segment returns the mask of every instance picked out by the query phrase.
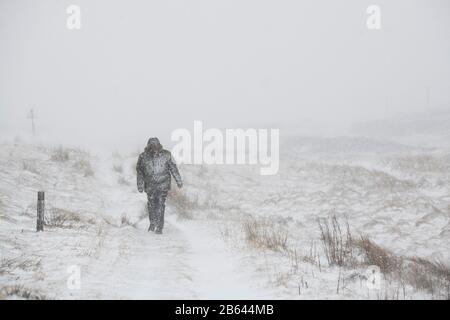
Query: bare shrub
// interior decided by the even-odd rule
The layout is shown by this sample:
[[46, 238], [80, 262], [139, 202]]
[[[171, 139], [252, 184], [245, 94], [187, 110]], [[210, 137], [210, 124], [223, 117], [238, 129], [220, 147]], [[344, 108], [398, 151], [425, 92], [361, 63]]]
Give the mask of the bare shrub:
[[39, 291], [24, 287], [23, 285], [14, 285], [10, 286], [7, 286], [0, 289], [0, 299], [15, 298], [20, 298], [30, 300], [44, 300], [48, 299], [45, 295], [40, 292]]
[[331, 218], [322, 220], [318, 219], [318, 223], [321, 234], [321, 238], [323, 249], [329, 265], [347, 266], [354, 265], [353, 250], [353, 243], [348, 223], [346, 225], [346, 229], [343, 231], [335, 215], [334, 214]]
[[81, 173], [82, 173], [84, 177], [87, 177], [95, 175], [90, 162], [90, 161], [86, 159], [80, 159], [74, 163], [73, 167]]
[[275, 251], [288, 251], [288, 231], [285, 229], [279, 226], [269, 222], [262, 219], [258, 220], [252, 216], [251, 216], [244, 220], [243, 225], [243, 230], [245, 237], [246, 241], [253, 246], [260, 248], [264, 248]]
[[52, 161], [61, 162], [67, 162], [70, 158], [70, 150], [61, 146], [60, 146], [53, 150], [53, 151], [51, 155], [51, 159]]

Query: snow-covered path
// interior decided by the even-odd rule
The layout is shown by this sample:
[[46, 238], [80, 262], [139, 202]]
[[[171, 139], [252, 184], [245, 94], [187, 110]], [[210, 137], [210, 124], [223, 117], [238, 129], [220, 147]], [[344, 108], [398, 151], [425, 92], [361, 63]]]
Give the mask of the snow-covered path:
[[[82, 288], [78, 291], [71, 291], [68, 297], [72, 298], [97, 299], [216, 299], [222, 298], [231, 299], [265, 298], [251, 280], [251, 275], [240, 274], [238, 259], [229, 253], [224, 242], [220, 237], [219, 230], [206, 221], [178, 221], [176, 216], [167, 207], [164, 234], [158, 235], [147, 231], [149, 220], [141, 216], [133, 226], [126, 224], [119, 227], [105, 223], [99, 233], [101, 251], [82, 269]], [[100, 176], [105, 187], [99, 192], [103, 198], [104, 205], [100, 214], [117, 220], [124, 215], [131, 219], [140, 213], [145, 202], [145, 195], [130, 193], [130, 186], [119, 184], [108, 172], [113, 165], [107, 160], [102, 160], [99, 164]]]
[[184, 261], [186, 257], [186, 249], [183, 243], [182, 235], [178, 232], [169, 228], [165, 235], [159, 237], [153, 234], [148, 233], [145, 228], [139, 229], [129, 226], [115, 229], [111, 228], [103, 237], [104, 244], [99, 258], [92, 262], [82, 274], [82, 288], [77, 294], [77, 298], [111, 299], [178, 299], [195, 297], [195, 293], [191, 290], [192, 282], [190, 275], [191, 271], [189, 267]]
[[251, 280], [251, 275], [244, 272], [238, 257], [230, 252], [222, 239], [218, 237], [218, 227], [212, 222], [185, 221], [179, 224], [171, 215], [169, 222], [179, 228], [188, 241], [189, 247], [189, 252], [188, 259], [193, 271], [193, 278], [198, 298], [203, 299], [269, 299], [270, 295], [256, 286]]
[[97, 299], [247, 299], [259, 299], [270, 297], [256, 288], [249, 275], [240, 273], [238, 260], [226, 251], [224, 244], [219, 239], [215, 239], [196, 222], [188, 223], [177, 223], [172, 215], [163, 235], [157, 235], [146, 231], [146, 222], [140, 223], [138, 228], [128, 226], [120, 228], [111, 228], [102, 235], [103, 246], [101, 252], [82, 272], [82, 290], [70, 292], [70, 298]]

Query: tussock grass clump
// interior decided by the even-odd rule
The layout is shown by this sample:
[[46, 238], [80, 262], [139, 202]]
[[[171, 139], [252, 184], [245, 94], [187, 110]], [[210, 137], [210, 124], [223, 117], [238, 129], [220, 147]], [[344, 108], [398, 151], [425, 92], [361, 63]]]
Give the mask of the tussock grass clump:
[[197, 198], [193, 199], [189, 197], [182, 191], [173, 187], [168, 194], [168, 201], [175, 209], [179, 217], [187, 219], [193, 219], [193, 210], [201, 208]]
[[378, 266], [383, 273], [389, 273], [402, 268], [402, 259], [394, 254], [388, 250], [376, 244], [372, 241], [366, 236], [362, 236], [354, 242], [353, 245], [363, 256], [362, 264], [367, 265], [374, 265]]
[[346, 229], [342, 229], [335, 215], [333, 215], [330, 219], [318, 220], [318, 223], [321, 234], [321, 238], [323, 249], [329, 265], [337, 265], [339, 266], [354, 265], [353, 250], [353, 242], [348, 224], [347, 222]]
[[73, 167], [77, 170], [85, 177], [93, 176], [94, 174], [94, 170], [93, 172], [92, 166], [89, 160], [85, 159], [80, 159], [74, 163]]
[[403, 271], [400, 275], [406, 283], [408, 283], [418, 290], [424, 290], [430, 293], [435, 297], [439, 299], [443, 298], [449, 300], [450, 300], [450, 267], [439, 261], [432, 261], [417, 257], [409, 257], [403, 263]]
[[398, 282], [404, 287], [408, 285], [417, 290], [422, 290], [432, 294], [433, 297], [440, 299], [450, 299], [450, 267], [441, 262], [428, 260], [428, 259], [398, 255], [391, 251], [376, 244], [366, 236], [362, 235], [357, 238], [352, 236], [347, 222], [345, 232], [336, 217], [332, 216], [329, 220], [318, 221], [321, 237], [322, 246], [326, 257], [330, 266], [336, 265], [349, 268], [375, 266], [379, 267], [384, 277], [390, 281]]
[[57, 162], [65, 163], [70, 161], [73, 162], [73, 167], [83, 174], [85, 176], [92, 176], [94, 173], [92, 166], [89, 160], [90, 155], [89, 152], [79, 149], [68, 148], [61, 146], [53, 149], [50, 156], [50, 160]]
[[14, 285], [10, 286], [7, 286], [0, 289], [0, 299], [16, 298], [20, 298], [30, 300], [46, 300], [48, 299], [45, 295], [40, 292], [39, 291], [24, 287], [23, 285]]
[[35, 260], [27, 258], [21, 257], [17, 257], [15, 258], [2, 258], [0, 261], [0, 275], [7, 274], [12, 274], [14, 270], [18, 269], [23, 270], [35, 270], [41, 266], [41, 262], [39, 259], [35, 259]]
[[288, 251], [288, 232], [286, 229], [262, 219], [258, 220], [252, 216], [251, 216], [244, 220], [243, 225], [243, 230], [245, 237], [246, 241], [253, 246], [259, 248], [263, 248], [275, 251]]
[[58, 146], [60, 147], [55, 148], [52, 153], [50, 158], [52, 161], [61, 162], [65, 162], [69, 161], [70, 157], [70, 150], [62, 146]]
[[318, 224], [320, 232], [320, 238], [325, 256], [330, 266], [351, 267], [375, 265], [379, 267], [383, 273], [388, 273], [401, 267], [401, 259], [388, 250], [376, 244], [366, 236], [353, 237], [350, 231], [348, 221], [345, 222], [345, 227], [342, 227], [335, 214], [327, 219], [318, 219]]
[[81, 214], [64, 209], [58, 208], [50, 208], [46, 210], [45, 217], [45, 225], [50, 227], [65, 228], [71, 229], [72, 228], [85, 228], [90, 225], [95, 224], [95, 220], [89, 217], [85, 217]]

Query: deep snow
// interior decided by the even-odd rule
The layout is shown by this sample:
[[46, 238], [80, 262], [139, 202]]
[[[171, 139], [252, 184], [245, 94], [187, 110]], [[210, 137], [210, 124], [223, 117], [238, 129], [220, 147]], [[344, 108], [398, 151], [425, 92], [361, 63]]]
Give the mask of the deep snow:
[[[186, 185], [182, 191], [194, 204], [189, 208], [180, 210], [169, 196], [164, 234], [160, 236], [147, 232], [148, 222], [145, 211], [146, 196], [136, 191], [134, 168], [137, 155], [104, 154], [94, 155], [78, 150], [71, 150], [67, 162], [51, 159], [55, 149], [42, 145], [4, 143], [0, 145], [0, 244], [2, 264], [0, 271], [1, 298], [19, 298], [25, 291], [44, 298], [61, 299], [198, 299], [296, 299], [435, 298], [428, 293], [406, 288], [400, 297], [398, 284], [389, 284], [380, 291], [370, 291], [362, 280], [365, 269], [346, 270], [327, 266], [323, 259], [318, 266], [304, 259], [296, 264], [283, 254], [246, 245], [242, 232], [242, 219], [250, 215], [272, 221], [288, 230], [290, 244], [303, 257], [320, 255], [320, 244], [316, 218], [334, 214], [341, 218], [347, 218], [354, 232], [367, 234], [378, 243], [399, 254], [414, 255], [450, 263], [450, 213], [449, 178], [450, 156], [446, 150], [432, 150], [386, 142], [346, 138], [334, 140], [304, 138], [286, 141], [279, 174], [275, 176], [259, 176], [257, 168], [245, 166], [179, 166]], [[35, 233], [35, 202], [37, 190], [45, 190], [48, 216], [65, 214], [69, 218], [59, 226], [47, 226], [45, 232]], [[79, 266], [81, 271], [81, 289], [71, 289], [67, 286], [69, 266]], [[184, 210], [189, 210], [194, 219], [186, 219]], [[90, 163], [94, 174], [90, 175], [85, 163]]]

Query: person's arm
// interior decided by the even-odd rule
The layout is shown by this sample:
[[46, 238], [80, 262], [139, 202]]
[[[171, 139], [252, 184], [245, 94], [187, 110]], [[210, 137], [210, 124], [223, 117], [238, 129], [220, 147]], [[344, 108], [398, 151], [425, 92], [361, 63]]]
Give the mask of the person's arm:
[[171, 154], [169, 152], [169, 160], [168, 162], [169, 170], [171, 174], [174, 178], [176, 182], [178, 187], [180, 188], [183, 186], [182, 179], [180, 175], [176, 164]]
[[144, 190], [144, 184], [145, 186], [144, 179], [144, 175], [142, 169], [142, 156], [140, 155], [138, 159], [136, 167], [137, 177], [137, 185], [138, 191], [142, 193]]

